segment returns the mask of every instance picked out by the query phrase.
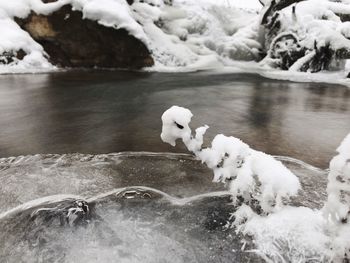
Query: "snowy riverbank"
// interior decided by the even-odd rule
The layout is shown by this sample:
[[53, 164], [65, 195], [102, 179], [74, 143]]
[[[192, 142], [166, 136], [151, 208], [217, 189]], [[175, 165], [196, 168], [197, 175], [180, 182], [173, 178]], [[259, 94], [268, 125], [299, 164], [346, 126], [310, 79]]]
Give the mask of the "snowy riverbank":
[[[59, 47], [60, 52], [48, 50], [46, 44], [51, 41], [56, 46], [62, 44], [54, 40], [56, 36], [62, 34], [45, 18], [68, 5], [75, 12], [81, 12], [83, 20], [95, 21], [104, 27], [125, 30], [147, 47], [154, 61], [154, 66], [144, 68], [144, 70], [167, 72], [183, 72], [205, 70], [212, 72], [236, 72], [255, 73], [269, 78], [308, 82], [323, 82], [350, 85], [346, 78], [350, 68], [336, 61], [338, 52], [328, 58], [320, 53], [323, 44], [332, 49], [332, 42], [336, 43], [344, 56], [349, 41], [346, 36], [348, 23], [340, 20], [339, 7], [346, 7], [340, 14], [345, 14], [348, 6], [344, 1], [337, 6], [323, 0], [319, 4], [318, 11], [310, 11], [310, 7], [315, 6], [315, 1], [306, 4], [302, 3], [294, 5], [299, 12], [295, 14], [300, 17], [292, 23], [273, 30], [275, 37], [270, 35], [272, 29], [262, 24], [262, 16], [268, 6], [262, 7], [258, 1], [209, 1], [177, 0], [169, 2], [160, 0], [132, 1], [128, 4], [125, 0], [60, 0], [50, 3], [44, 3], [39, 0], [30, 0], [0, 1], [0, 25], [3, 30], [0, 39], [0, 74], [21, 73], [38, 73], [58, 70], [54, 57], [65, 52], [65, 46]], [[294, 45], [288, 37], [281, 37], [287, 32], [293, 35], [298, 34], [298, 40], [304, 47], [300, 58], [294, 54]], [[316, 33], [323, 28], [327, 31], [321, 37], [317, 37], [316, 57], [307, 63], [314, 51], [312, 45]], [[36, 23], [28, 23], [24, 29], [17, 23], [19, 19], [25, 19], [31, 14], [36, 14], [35, 19]], [[290, 20], [287, 8], [278, 11], [278, 17], [285, 17], [285, 22]], [[64, 30], [71, 17], [67, 13], [60, 30]], [[319, 22], [325, 13], [332, 16], [323, 23]], [[310, 72], [331, 68], [335, 68], [331, 71], [325, 70], [314, 74]], [[109, 63], [106, 67], [118, 67], [118, 63]], [[304, 23], [307, 16], [313, 23]], [[288, 65], [289, 70], [280, 70]]]

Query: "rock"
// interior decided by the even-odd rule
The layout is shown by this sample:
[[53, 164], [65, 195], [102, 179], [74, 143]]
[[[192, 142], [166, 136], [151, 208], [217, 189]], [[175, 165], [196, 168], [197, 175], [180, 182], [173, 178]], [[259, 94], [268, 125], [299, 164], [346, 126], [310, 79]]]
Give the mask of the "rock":
[[47, 16], [32, 13], [25, 19], [16, 18], [16, 22], [21, 26], [21, 28], [28, 32], [35, 41], [42, 45], [45, 51], [48, 55], [51, 63], [60, 67], [93, 67], [138, 69], [143, 67], [152, 66], [154, 62], [149, 51], [144, 43], [130, 34], [125, 29], [117, 29], [103, 26], [94, 21], [82, 18], [82, 12], [72, 10], [70, 5], [66, 5], [59, 10]]
[[17, 60], [19, 60], [23, 59], [26, 54], [26, 52], [21, 49], [17, 51], [4, 52], [1, 54], [0, 55], [0, 64], [4, 64], [6, 65], [11, 63]]

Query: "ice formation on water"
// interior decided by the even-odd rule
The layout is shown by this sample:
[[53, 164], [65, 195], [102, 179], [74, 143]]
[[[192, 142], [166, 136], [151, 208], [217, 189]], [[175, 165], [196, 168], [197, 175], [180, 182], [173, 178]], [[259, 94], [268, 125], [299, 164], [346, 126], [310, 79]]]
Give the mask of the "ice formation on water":
[[[239, 243], [226, 231], [209, 231], [202, 225], [197, 223], [197, 220], [208, 221], [206, 209], [217, 209], [217, 207], [226, 207], [225, 200], [228, 196], [212, 195], [197, 196], [189, 200], [172, 197], [156, 189], [145, 187], [129, 187], [117, 189], [88, 198], [60, 195], [43, 198], [27, 203], [0, 216], [0, 257], [3, 262], [114, 262], [132, 263], [139, 262], [212, 262], [216, 260], [222, 262], [229, 262], [226, 258], [250, 260], [251, 256], [247, 253], [239, 251]], [[218, 215], [228, 215], [227, 209], [220, 209]], [[236, 247], [237, 252], [232, 252], [232, 246]], [[222, 225], [217, 224], [217, 229]]]
[[[161, 137], [163, 141], [175, 146], [176, 139], [182, 139], [186, 146], [191, 151], [210, 168], [214, 170], [214, 181], [221, 181], [230, 180], [229, 187], [235, 201], [238, 196], [250, 201], [238, 203], [238, 207], [232, 215], [233, 222], [228, 222], [228, 227], [233, 227], [240, 233], [251, 236], [256, 247], [252, 252], [257, 253], [267, 261], [278, 262], [347, 262], [350, 255], [350, 226], [349, 222], [350, 208], [350, 134], [346, 137], [337, 150], [339, 154], [330, 162], [330, 170], [328, 178], [328, 200], [322, 210], [318, 210], [302, 206], [296, 207], [282, 205], [281, 199], [297, 194], [300, 185], [298, 179], [288, 169], [268, 155], [254, 150], [237, 138], [217, 135], [213, 141], [211, 148], [201, 149], [204, 135], [207, 125], [196, 130], [200, 131], [193, 138], [189, 124], [193, 114], [187, 109], [178, 106], [174, 106], [164, 112], [162, 117], [163, 125]], [[260, 204], [262, 211], [257, 210], [252, 199]]]
[[244, 202], [251, 204], [257, 201], [261, 209], [266, 213], [278, 210], [282, 208], [284, 199], [286, 199], [297, 194], [300, 187], [299, 179], [279, 161], [275, 160], [272, 156], [266, 154], [252, 149], [246, 144], [240, 140], [234, 137], [230, 137], [220, 134], [215, 137], [210, 148], [206, 148], [202, 149], [203, 140], [203, 136], [209, 127], [205, 126], [196, 129], [196, 135], [192, 137], [189, 125], [193, 114], [187, 109], [177, 106], [173, 106], [162, 114], [162, 120], [163, 124], [161, 136], [162, 140], [174, 146], [177, 139], [182, 139], [188, 150], [192, 152], [205, 164], [214, 171], [214, 182], [224, 182], [229, 181], [230, 188], [233, 198], [234, 204], [243, 198]]

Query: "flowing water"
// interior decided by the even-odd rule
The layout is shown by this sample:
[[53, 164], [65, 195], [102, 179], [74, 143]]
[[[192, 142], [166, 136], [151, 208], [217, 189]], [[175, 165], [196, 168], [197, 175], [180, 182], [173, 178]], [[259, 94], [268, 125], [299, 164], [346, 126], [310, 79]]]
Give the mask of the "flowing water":
[[174, 74], [134, 72], [98, 71], [72, 71], [38, 75], [0, 75], [0, 164], [0, 262], [237, 262], [261, 262], [250, 249], [254, 248], [250, 240], [237, 234], [226, 227], [234, 210], [224, 185], [211, 183], [212, 173], [190, 155], [178, 153], [186, 151], [182, 145], [172, 148], [162, 143], [159, 136], [161, 127], [160, 116], [171, 105], [188, 107], [194, 114], [193, 125], [209, 124], [206, 145], [218, 132], [239, 137], [256, 149], [275, 155], [302, 179], [303, 190], [293, 203], [319, 209], [325, 199], [327, 166], [337, 146], [350, 129], [350, 89], [341, 86], [318, 83], [298, 83], [268, 80], [254, 75], [236, 74], [210, 74], [206, 72]]

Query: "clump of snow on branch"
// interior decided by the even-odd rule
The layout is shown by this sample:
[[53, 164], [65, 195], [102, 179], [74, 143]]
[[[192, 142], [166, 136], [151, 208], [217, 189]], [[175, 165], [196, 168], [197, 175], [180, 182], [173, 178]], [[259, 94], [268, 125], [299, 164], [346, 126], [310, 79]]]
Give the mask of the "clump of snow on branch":
[[211, 147], [202, 149], [203, 137], [209, 126], [200, 127], [196, 129], [195, 136], [193, 136], [189, 125], [193, 115], [189, 110], [178, 106], [173, 106], [162, 114], [162, 120], [163, 124], [161, 138], [163, 141], [175, 146], [177, 139], [181, 139], [191, 153], [192, 152], [205, 164], [214, 171], [214, 182], [229, 182], [229, 187], [232, 194], [233, 200], [236, 204], [243, 198], [244, 202], [251, 205], [255, 202], [258, 202], [259, 209], [266, 213], [280, 210], [283, 206], [285, 200], [297, 194], [300, 187], [299, 179], [280, 162], [276, 160], [270, 155], [252, 149], [246, 144], [239, 139], [232, 137], [228, 137], [221, 134], [216, 136], [212, 142]]
[[327, 187], [328, 199], [323, 209], [324, 216], [328, 221], [329, 228], [332, 229], [332, 248], [339, 260], [346, 255], [350, 259], [350, 184], [350, 133], [337, 149], [338, 154], [330, 161], [330, 171], [328, 177], [328, 185]]
[[337, 149], [338, 155], [335, 156], [330, 163], [330, 170], [328, 178], [328, 185], [327, 189], [328, 195], [328, 200], [325, 206], [324, 211], [327, 217], [331, 220], [335, 222], [345, 222], [350, 221], [350, 133]]

